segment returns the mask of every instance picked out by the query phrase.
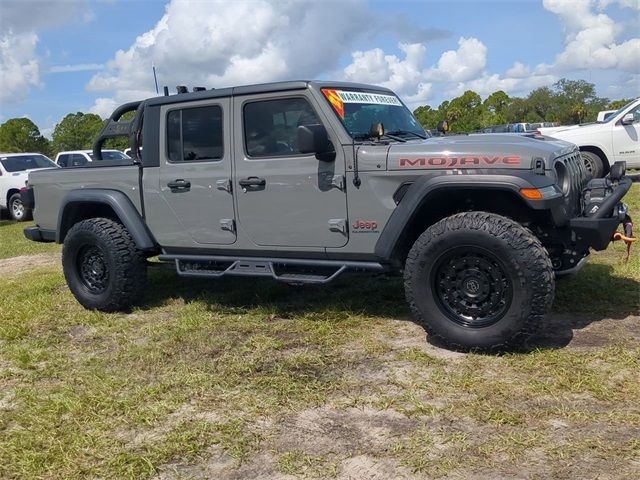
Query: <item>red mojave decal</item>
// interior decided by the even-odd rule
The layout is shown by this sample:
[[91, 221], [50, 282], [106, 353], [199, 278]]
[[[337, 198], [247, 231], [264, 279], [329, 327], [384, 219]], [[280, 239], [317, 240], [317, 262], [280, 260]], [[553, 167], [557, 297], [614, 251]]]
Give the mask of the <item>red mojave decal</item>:
[[402, 168], [444, 168], [490, 166], [496, 165], [505, 166], [517, 166], [521, 165], [521, 157], [516, 155], [502, 156], [494, 156], [466, 155], [465, 156], [455, 157], [446, 156], [432, 157], [404, 158], [400, 158], [397, 165]]

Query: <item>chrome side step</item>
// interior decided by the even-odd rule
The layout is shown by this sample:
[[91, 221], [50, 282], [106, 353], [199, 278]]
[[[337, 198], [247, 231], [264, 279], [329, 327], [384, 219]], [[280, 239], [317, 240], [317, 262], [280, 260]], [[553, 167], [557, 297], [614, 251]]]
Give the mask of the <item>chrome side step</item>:
[[240, 276], [269, 277], [282, 282], [300, 284], [325, 284], [331, 282], [347, 270], [380, 272], [385, 271], [384, 265], [374, 262], [347, 262], [323, 260], [292, 259], [282, 258], [263, 258], [216, 256], [182, 255], [160, 255], [159, 260], [164, 261], [174, 261], [179, 276], [206, 278], [218, 278], [226, 276]]

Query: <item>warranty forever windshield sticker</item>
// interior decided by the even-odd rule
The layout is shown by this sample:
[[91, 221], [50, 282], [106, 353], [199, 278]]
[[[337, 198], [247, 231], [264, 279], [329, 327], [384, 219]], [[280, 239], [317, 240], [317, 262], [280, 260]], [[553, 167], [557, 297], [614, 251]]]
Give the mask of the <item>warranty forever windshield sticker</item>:
[[323, 92], [341, 118], [344, 118], [344, 103], [374, 104], [398, 106], [403, 106], [397, 96], [361, 92], [336, 90], [332, 89], [322, 89]]

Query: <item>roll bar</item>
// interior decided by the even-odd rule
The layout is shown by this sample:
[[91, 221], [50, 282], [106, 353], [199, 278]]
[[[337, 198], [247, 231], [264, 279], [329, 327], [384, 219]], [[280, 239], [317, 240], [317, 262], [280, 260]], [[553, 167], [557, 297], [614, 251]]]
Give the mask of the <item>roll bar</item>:
[[[93, 155], [96, 160], [102, 160], [102, 146], [107, 139], [125, 136], [129, 138], [129, 144], [133, 158], [140, 161], [139, 151], [144, 105], [144, 101], [136, 101], [124, 104], [116, 108], [101, 131], [93, 146]], [[136, 111], [134, 118], [129, 121], [119, 122], [119, 119], [125, 114], [132, 111]]]

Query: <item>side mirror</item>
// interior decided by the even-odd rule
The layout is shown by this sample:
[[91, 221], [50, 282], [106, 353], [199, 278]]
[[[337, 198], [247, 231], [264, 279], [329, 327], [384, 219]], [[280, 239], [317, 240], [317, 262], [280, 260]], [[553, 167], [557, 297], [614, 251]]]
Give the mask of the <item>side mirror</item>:
[[319, 154], [328, 153], [332, 150], [326, 129], [322, 124], [314, 124], [312, 125], [303, 125], [298, 127], [297, 132], [297, 143], [298, 151], [303, 154], [312, 153]]
[[634, 123], [634, 114], [632, 113], [628, 113], [626, 114], [625, 114], [621, 121], [621, 124], [624, 125], [630, 125]]
[[442, 120], [444, 121], [439, 122], [437, 126], [437, 131], [441, 133], [442, 134], [447, 134], [445, 133], [449, 131], [449, 126], [447, 121], [446, 120]]

